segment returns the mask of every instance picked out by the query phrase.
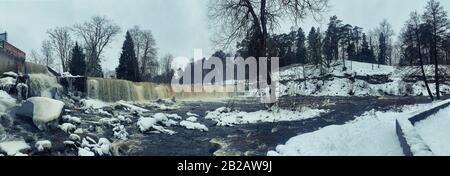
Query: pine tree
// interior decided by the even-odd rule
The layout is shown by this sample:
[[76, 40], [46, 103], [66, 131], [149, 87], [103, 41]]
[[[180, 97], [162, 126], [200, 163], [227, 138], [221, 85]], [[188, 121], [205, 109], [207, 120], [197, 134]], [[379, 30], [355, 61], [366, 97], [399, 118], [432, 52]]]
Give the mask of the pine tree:
[[375, 59], [373, 51], [370, 46], [368, 41], [367, 40], [366, 34], [363, 34], [362, 41], [361, 51], [359, 55], [360, 55], [359, 57], [361, 62], [371, 63], [375, 63]]
[[119, 61], [119, 65], [116, 69], [116, 74], [118, 79], [123, 79], [131, 81], [140, 81], [139, 76], [139, 67], [137, 58], [135, 54], [133, 41], [129, 32], [128, 33], [127, 31], [126, 38], [123, 44], [122, 51]]
[[307, 54], [307, 50], [305, 46], [305, 36], [304, 32], [300, 27], [297, 32], [296, 41], [296, 55], [297, 63], [305, 64], [308, 63]]
[[81, 76], [85, 76], [86, 74], [86, 69], [85, 54], [83, 53], [83, 49], [82, 49], [77, 42], [72, 50], [72, 55], [71, 59], [69, 63], [69, 69], [71, 74], [74, 75]]

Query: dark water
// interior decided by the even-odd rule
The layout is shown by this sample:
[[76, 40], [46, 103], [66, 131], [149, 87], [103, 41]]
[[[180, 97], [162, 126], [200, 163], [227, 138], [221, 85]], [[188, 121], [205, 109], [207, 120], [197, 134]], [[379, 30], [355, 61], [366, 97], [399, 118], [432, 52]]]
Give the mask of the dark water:
[[[273, 150], [277, 145], [286, 143], [288, 139], [297, 135], [312, 132], [327, 126], [344, 124], [367, 111], [374, 109], [379, 110], [388, 110], [402, 105], [406, 105], [429, 102], [426, 98], [418, 97], [414, 97], [404, 98], [400, 97], [381, 99], [373, 97], [356, 98], [334, 97], [290, 97], [280, 99], [279, 106], [285, 108], [292, 108], [317, 104], [319, 108], [331, 110], [329, 112], [317, 118], [298, 121], [271, 123], [261, 123], [255, 124], [239, 125], [232, 127], [219, 127], [212, 121], [201, 118], [198, 119], [200, 123], [204, 124], [209, 128], [209, 132], [201, 132], [197, 130], [188, 130], [181, 127], [176, 127], [173, 129], [179, 133], [172, 136], [161, 134], [148, 134], [138, 138], [140, 146], [129, 150], [127, 155], [149, 156], [167, 155], [176, 156], [186, 156], [236, 155], [246, 155], [255, 156], [266, 155], [269, 150]], [[182, 108], [175, 111], [170, 111], [167, 113], [176, 113], [182, 116], [187, 112], [192, 112], [204, 117], [207, 111], [212, 111], [220, 107], [226, 106], [230, 104], [229, 102], [184, 102]], [[250, 112], [265, 109], [264, 105], [260, 104], [256, 101], [250, 101], [236, 101], [233, 107], [238, 110]]]

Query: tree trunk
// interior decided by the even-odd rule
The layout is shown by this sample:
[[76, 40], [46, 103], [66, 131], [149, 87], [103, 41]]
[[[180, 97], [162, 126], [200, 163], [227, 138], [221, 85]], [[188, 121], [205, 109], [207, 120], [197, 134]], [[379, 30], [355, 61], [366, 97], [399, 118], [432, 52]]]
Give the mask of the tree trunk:
[[425, 71], [424, 66], [423, 58], [421, 48], [421, 44], [419, 36], [417, 32], [416, 31], [416, 35], [418, 42], [419, 58], [421, 67], [422, 75], [423, 80], [427, 89], [428, 94], [432, 101], [434, 101], [434, 98], [430, 88], [427, 80]]

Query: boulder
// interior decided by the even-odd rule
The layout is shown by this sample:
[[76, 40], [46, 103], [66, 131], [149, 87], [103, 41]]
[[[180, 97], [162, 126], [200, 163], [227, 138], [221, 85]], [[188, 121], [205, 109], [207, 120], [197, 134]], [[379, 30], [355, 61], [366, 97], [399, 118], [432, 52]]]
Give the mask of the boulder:
[[42, 97], [34, 97], [26, 100], [18, 110], [17, 109], [16, 115], [23, 117], [32, 119], [33, 123], [41, 130], [47, 130], [48, 123], [57, 121], [60, 118], [65, 104], [60, 101], [48, 98]]

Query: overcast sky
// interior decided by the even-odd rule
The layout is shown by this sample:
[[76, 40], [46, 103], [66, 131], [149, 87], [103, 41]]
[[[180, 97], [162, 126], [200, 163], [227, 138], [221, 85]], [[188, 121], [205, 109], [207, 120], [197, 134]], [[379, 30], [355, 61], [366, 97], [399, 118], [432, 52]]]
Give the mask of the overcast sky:
[[[155, 37], [160, 56], [170, 53], [176, 56], [192, 57], [194, 48], [202, 48], [205, 55], [210, 55], [215, 48], [211, 43], [210, 37], [213, 32], [208, 26], [207, 8], [208, 0], [0, 0], [0, 32], [7, 31], [9, 42], [28, 53], [33, 49], [39, 50], [41, 41], [47, 38], [47, 29], [59, 26], [70, 26], [74, 24], [83, 22], [96, 15], [105, 16], [113, 20], [122, 28], [122, 32], [114, 41], [106, 51], [104, 55], [103, 67], [107, 70], [112, 70], [117, 66], [122, 44], [126, 30], [138, 24], [143, 29], [150, 29]], [[346, 23], [361, 26], [366, 30], [375, 28], [385, 17], [393, 26], [397, 34], [408, 18], [409, 13], [414, 10], [422, 11], [427, 1], [423, 0], [330, 0], [331, 8], [329, 12], [325, 14], [322, 21], [317, 22], [311, 19], [304, 20], [300, 25], [307, 33], [312, 26], [319, 26], [325, 29], [329, 16], [335, 14]], [[285, 21], [278, 32], [288, 31], [292, 24]], [[446, 9], [450, 10], [450, 0], [440, 0]]]

